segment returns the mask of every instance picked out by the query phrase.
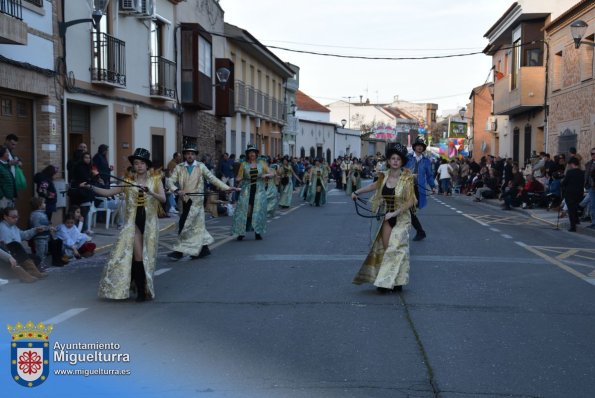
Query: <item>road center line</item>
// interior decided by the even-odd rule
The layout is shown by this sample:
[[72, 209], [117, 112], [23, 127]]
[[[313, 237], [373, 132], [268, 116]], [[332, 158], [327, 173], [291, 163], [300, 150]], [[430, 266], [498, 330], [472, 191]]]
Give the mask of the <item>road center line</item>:
[[89, 308], [73, 308], [61, 313], [56, 316], [45, 321], [42, 322], [45, 324], [51, 324], [53, 325], [58, 324], [79, 314], [87, 310]]

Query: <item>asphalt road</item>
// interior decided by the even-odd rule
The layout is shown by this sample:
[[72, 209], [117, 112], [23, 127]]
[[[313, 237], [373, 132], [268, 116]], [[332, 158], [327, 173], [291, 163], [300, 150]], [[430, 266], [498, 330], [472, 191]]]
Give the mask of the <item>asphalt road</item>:
[[3, 396], [44, 397], [82, 393], [86, 396], [167, 397], [483, 397], [595, 397], [595, 239], [556, 230], [517, 211], [505, 212], [495, 207], [471, 202], [468, 197], [432, 197], [419, 216], [429, 236], [425, 241], [411, 243], [411, 281], [400, 294], [378, 295], [372, 285], [355, 286], [350, 282], [367, 253], [372, 223], [355, 215], [353, 203], [341, 192], [332, 191], [324, 208], [300, 205], [272, 220], [263, 241], [255, 241], [250, 233], [242, 243], [227, 238], [229, 219], [209, 221], [209, 228], [218, 238], [210, 257], [201, 260], [172, 262], [165, 257], [167, 243], [174, 239], [173, 231], [162, 235], [156, 288], [157, 300], [145, 303], [100, 301], [95, 294], [105, 255], [92, 258], [79, 265], [52, 270], [49, 279], [33, 284], [11, 283], [0, 288], [1, 318], [3, 323], [51, 321], [55, 326], [49, 340], [54, 343], [115, 343], [130, 357], [130, 362], [82, 362], [76, 365], [53, 361], [50, 369], [131, 369], [131, 376], [68, 376], [51, 374], [41, 386], [27, 389], [10, 380], [10, 335], [6, 333], [0, 349], [0, 384]]

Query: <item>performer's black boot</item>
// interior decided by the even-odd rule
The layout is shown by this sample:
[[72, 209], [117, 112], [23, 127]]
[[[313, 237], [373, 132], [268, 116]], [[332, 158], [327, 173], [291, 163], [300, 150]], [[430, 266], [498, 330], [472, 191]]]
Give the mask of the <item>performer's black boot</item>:
[[146, 300], [146, 278], [143, 261], [132, 261], [132, 278], [135, 283], [137, 291], [137, 296], [136, 301], [141, 302]]
[[198, 256], [190, 256], [194, 259], [204, 258], [205, 257], [211, 254], [211, 253], [207, 245], [203, 245], [200, 252]]
[[426, 236], [426, 234], [420, 222], [415, 213], [411, 212], [411, 223], [415, 230], [416, 230], [416, 234], [414, 238], [413, 237], [413, 241], [418, 241], [423, 240]]
[[320, 206], [320, 202], [321, 192], [319, 191], [317, 192], [316, 193], [315, 200], [315, 204], [316, 206]]
[[261, 240], [263, 239], [261, 235], [259, 233], [255, 233], [255, 239], [257, 240]]

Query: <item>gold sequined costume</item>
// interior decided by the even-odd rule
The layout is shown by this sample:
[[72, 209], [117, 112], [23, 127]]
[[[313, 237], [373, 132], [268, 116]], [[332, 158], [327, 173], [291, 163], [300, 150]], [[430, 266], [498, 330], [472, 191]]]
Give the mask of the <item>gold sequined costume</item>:
[[[144, 206], [145, 212], [145, 219], [143, 241], [143, 260], [146, 279], [146, 293], [148, 297], [154, 298], [153, 274], [155, 270], [159, 233], [158, 214], [160, 206], [159, 201], [150, 195], [140, 193], [138, 188], [130, 186], [123, 189], [125, 205], [124, 225], [106, 266], [103, 271], [99, 286], [98, 297], [110, 299], [128, 299], [131, 283], [131, 270], [133, 258], [133, 250], [136, 224], [137, 206]], [[160, 172], [151, 172], [147, 178], [147, 187], [153, 192], [157, 191], [162, 177]], [[126, 179], [131, 183], [137, 183], [130, 177]]]
[[378, 287], [390, 289], [396, 286], [400, 286], [408, 284], [410, 267], [409, 254], [409, 230], [411, 223], [410, 213], [408, 209], [416, 203], [414, 191], [414, 177], [408, 169], [404, 169], [394, 189], [394, 198], [383, 201], [382, 192], [388, 177], [388, 172], [379, 172], [376, 190], [371, 200], [372, 209], [375, 213], [380, 206], [383, 213], [392, 209], [386, 209], [387, 203], [390, 207], [405, 209], [397, 216], [396, 223], [392, 229], [389, 240], [388, 247], [385, 251], [382, 239], [381, 228], [379, 228], [367, 257], [353, 281], [354, 284], [371, 283]]

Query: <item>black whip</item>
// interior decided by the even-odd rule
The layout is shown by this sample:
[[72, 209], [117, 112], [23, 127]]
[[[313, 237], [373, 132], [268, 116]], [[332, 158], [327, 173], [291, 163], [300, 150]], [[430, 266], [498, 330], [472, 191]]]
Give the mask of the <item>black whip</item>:
[[[365, 218], [375, 218], [379, 220], [384, 217], [387, 213], [383, 213], [379, 210], [375, 213], [370, 209], [362, 205], [363, 204], [358, 203], [358, 201], [364, 204], [369, 204], [366, 200], [356, 197], [354, 200], [355, 209], [358, 216]], [[360, 210], [364, 211], [364, 213], [360, 212]]]

